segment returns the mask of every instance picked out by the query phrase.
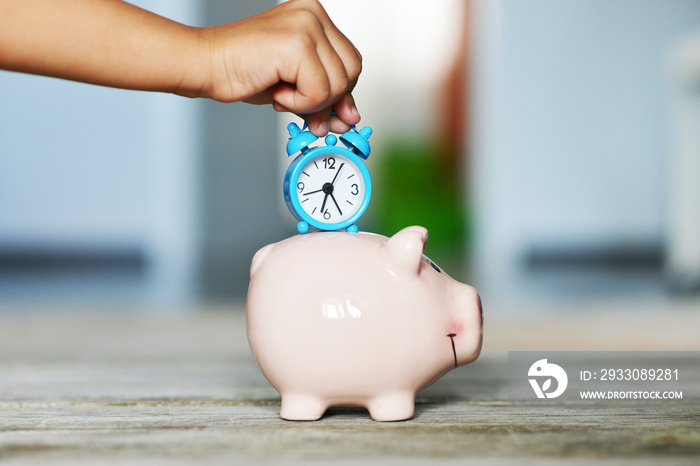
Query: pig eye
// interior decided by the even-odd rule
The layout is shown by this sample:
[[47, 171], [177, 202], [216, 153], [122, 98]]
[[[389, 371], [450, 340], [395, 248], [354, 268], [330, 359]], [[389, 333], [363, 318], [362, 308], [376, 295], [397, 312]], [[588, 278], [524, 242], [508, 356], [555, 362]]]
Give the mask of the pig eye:
[[439, 273], [442, 273], [440, 268], [431, 260], [428, 257], [424, 256], [425, 259], [430, 266]]

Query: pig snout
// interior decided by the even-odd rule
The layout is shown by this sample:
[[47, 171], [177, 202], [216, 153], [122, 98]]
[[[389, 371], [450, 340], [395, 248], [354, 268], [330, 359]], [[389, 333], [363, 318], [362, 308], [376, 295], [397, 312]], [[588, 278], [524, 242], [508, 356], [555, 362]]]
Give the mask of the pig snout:
[[457, 300], [459, 304], [457, 309], [456, 324], [447, 335], [451, 340], [451, 344], [454, 354], [455, 367], [465, 365], [474, 361], [480, 353], [482, 344], [482, 330], [483, 316], [481, 300], [477, 291], [472, 287], [463, 284], [458, 291], [459, 296]]

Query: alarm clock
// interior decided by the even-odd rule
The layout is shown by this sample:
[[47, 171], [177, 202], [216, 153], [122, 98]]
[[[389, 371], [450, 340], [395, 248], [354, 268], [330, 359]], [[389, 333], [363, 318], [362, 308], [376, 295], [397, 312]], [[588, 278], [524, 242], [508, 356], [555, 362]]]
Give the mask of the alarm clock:
[[[287, 169], [284, 179], [283, 190], [286, 203], [291, 212], [298, 221], [297, 230], [301, 233], [309, 232], [310, 227], [327, 231], [344, 229], [351, 233], [359, 231], [355, 222], [363, 215], [369, 204], [372, 192], [372, 185], [369, 172], [364, 162], [370, 154], [369, 138], [373, 130], [367, 126], [358, 131], [353, 125], [351, 130], [338, 137], [332, 134], [327, 135], [324, 140], [325, 145], [310, 146], [319, 139], [308, 130], [300, 129], [297, 124], [292, 122], [287, 127], [290, 137], [286, 147], [289, 156], [299, 153]], [[336, 145], [338, 138], [343, 145]]]

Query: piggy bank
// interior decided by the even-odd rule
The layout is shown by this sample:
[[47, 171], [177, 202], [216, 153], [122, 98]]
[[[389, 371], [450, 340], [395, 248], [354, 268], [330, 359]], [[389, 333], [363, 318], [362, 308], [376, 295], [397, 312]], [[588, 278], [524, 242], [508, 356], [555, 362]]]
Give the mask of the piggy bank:
[[317, 420], [332, 406], [358, 406], [367, 408], [372, 418], [381, 421], [406, 420], [414, 415], [415, 394], [452, 369], [474, 361], [480, 353], [482, 338], [482, 316], [480, 299], [476, 289], [453, 280], [423, 254], [429, 232], [424, 227], [409, 227], [389, 238], [371, 233], [321, 232], [296, 236], [264, 247], [256, 253], [252, 261], [247, 302], [247, 331], [250, 347], [264, 375], [281, 394], [280, 417], [290, 420]]

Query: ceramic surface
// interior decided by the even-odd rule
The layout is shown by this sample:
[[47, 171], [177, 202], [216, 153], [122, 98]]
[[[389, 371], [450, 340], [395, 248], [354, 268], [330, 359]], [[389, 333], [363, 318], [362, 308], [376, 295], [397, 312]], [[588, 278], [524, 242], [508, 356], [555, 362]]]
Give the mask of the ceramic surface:
[[365, 406], [373, 419], [383, 421], [404, 420], [413, 416], [415, 395], [422, 389], [453, 368], [475, 361], [480, 351], [482, 339], [482, 315], [480, 298], [475, 289], [452, 279], [422, 254], [429, 233], [423, 227], [408, 227], [390, 238], [369, 233], [321, 232], [295, 236], [263, 248], [253, 258], [247, 304], [247, 329], [250, 346], [263, 373], [282, 396], [280, 416], [291, 420], [316, 420], [331, 406]]

